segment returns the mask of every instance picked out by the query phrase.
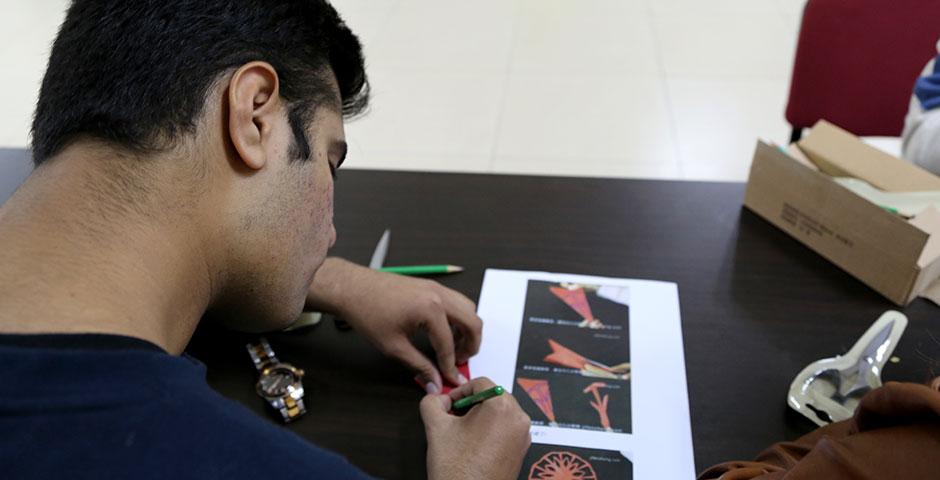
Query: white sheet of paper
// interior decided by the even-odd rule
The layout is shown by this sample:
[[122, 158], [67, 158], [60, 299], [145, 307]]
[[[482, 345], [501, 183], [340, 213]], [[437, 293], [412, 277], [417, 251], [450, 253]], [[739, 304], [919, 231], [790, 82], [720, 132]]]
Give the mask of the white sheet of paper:
[[[630, 390], [630, 433], [580, 427], [557, 427], [546, 424], [532, 426], [533, 443], [537, 443], [619, 451], [633, 463], [633, 479], [667, 478], [694, 478], [695, 473], [677, 284], [671, 283], [574, 275], [488, 269], [485, 275], [478, 310], [484, 324], [480, 352], [469, 361], [472, 376], [487, 376], [510, 391], [523, 390], [515, 383], [518, 357], [529, 281], [536, 281], [597, 286], [595, 304], [604, 299], [629, 306], [629, 361], [631, 365]], [[561, 344], [564, 333], [552, 333]], [[569, 378], [582, 378], [569, 369]], [[578, 352], [590, 359], [591, 351]], [[573, 308], [569, 313], [577, 321]], [[566, 331], [578, 332], [577, 326]], [[557, 327], [551, 332], [565, 332]], [[584, 328], [577, 334], [584, 338]], [[559, 298], [562, 311], [566, 308]], [[590, 400], [585, 393], [585, 404]], [[559, 424], [564, 422], [557, 414]]]

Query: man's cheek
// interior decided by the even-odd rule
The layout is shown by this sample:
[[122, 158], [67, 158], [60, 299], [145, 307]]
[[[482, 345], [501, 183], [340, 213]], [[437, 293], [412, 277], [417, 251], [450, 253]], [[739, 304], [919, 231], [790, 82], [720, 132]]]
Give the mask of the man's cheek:
[[331, 248], [335, 243], [337, 237], [334, 225], [334, 205], [333, 186], [332, 177], [324, 183], [323, 188], [318, 189], [320, 194], [313, 199], [315, 203], [313, 211], [316, 216], [315, 223], [317, 232], [314, 233], [322, 239], [326, 241], [327, 248]]
[[334, 209], [334, 182], [331, 177], [328, 183], [326, 190], [326, 203], [328, 206], [328, 213], [332, 220]]
[[331, 240], [330, 247], [335, 243], [336, 235], [334, 221], [334, 187], [332, 178], [328, 183], [325, 194], [325, 198], [322, 199], [322, 205], [325, 205], [324, 219], [327, 226], [329, 226], [331, 233], [330, 238]]

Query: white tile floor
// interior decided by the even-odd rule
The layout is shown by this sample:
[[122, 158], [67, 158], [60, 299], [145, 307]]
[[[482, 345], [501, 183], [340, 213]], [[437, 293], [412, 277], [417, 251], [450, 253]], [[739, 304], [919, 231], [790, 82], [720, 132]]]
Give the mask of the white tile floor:
[[[372, 113], [346, 127], [351, 149], [349, 168], [367, 168], [744, 181], [757, 137], [783, 142], [790, 132], [783, 118], [802, 0], [390, 0], [334, 0], [335, 5], [365, 45], [374, 92]], [[0, 120], [0, 146], [26, 146], [29, 124], [50, 44], [68, 2], [63, 0], [0, 1], [0, 73], [3, 79], [0, 100], [5, 112]]]

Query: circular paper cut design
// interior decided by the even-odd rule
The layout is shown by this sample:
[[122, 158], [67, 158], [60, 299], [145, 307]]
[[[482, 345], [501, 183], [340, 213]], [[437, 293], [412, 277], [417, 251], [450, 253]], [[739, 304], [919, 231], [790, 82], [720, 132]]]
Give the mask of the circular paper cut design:
[[596, 474], [590, 463], [573, 453], [565, 451], [554, 451], [546, 454], [531, 467], [528, 480], [597, 480]]

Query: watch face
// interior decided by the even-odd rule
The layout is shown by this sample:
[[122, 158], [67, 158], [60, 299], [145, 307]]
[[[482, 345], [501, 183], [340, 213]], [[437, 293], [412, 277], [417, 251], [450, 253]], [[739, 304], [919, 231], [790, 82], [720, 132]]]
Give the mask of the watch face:
[[288, 394], [292, 385], [300, 380], [290, 369], [282, 367], [275, 367], [259, 378], [259, 389], [264, 395], [272, 397], [280, 397]]

